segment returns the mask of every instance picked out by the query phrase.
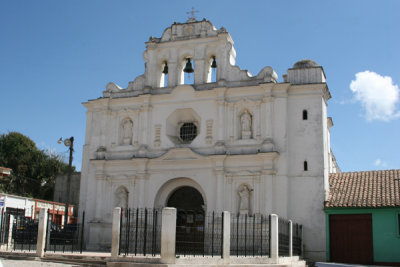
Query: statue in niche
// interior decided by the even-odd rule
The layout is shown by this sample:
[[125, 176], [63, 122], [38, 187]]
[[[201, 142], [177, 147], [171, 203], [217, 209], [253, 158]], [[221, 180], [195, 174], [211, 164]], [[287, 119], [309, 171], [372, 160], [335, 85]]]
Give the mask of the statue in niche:
[[241, 129], [242, 139], [250, 139], [252, 134], [252, 117], [250, 113], [246, 110], [245, 111], [241, 116], [240, 119], [241, 125]]
[[247, 186], [249, 185], [243, 184], [239, 189], [238, 193], [240, 198], [239, 207], [239, 213], [242, 214], [249, 214], [249, 205], [250, 193], [252, 190]]
[[133, 124], [131, 120], [130, 119], [126, 119], [128, 120], [125, 120], [122, 126], [122, 144], [125, 145], [130, 145], [132, 140], [132, 132]]
[[128, 192], [125, 187], [121, 187], [116, 191], [115, 195], [116, 201], [116, 207], [120, 207], [124, 209], [126, 209], [128, 206]]

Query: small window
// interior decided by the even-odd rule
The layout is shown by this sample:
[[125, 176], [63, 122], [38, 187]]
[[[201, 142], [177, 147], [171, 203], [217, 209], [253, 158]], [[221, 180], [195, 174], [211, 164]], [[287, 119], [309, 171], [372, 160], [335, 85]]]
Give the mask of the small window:
[[303, 120], [308, 120], [308, 114], [307, 110], [303, 110], [303, 114], [302, 112], [303, 116]]
[[306, 161], [304, 161], [303, 166], [304, 164], [303, 168], [304, 166], [304, 171], [308, 171], [308, 162]]
[[195, 124], [190, 122], [191, 123], [183, 123], [183, 124], [180, 129], [180, 137], [183, 142], [188, 143], [195, 139], [195, 138], [197, 135], [197, 128]]

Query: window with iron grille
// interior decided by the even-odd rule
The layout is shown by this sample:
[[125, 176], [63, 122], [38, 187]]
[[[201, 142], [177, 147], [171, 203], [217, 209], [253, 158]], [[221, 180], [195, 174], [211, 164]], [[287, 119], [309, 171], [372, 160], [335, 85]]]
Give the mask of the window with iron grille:
[[190, 122], [188, 123], [183, 123], [181, 127], [180, 128], [180, 137], [183, 142], [187, 143], [193, 140], [194, 140], [197, 135], [197, 128], [195, 124]]

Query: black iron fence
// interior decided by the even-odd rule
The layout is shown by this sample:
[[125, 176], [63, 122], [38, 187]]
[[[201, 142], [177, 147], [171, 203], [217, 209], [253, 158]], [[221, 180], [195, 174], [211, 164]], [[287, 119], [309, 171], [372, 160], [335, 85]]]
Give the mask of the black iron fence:
[[82, 223], [73, 223], [65, 225], [59, 225], [51, 219], [50, 213], [48, 213], [48, 220], [46, 232], [46, 240], [45, 251], [62, 252], [77, 252], [82, 253], [83, 248], [84, 244], [84, 231], [85, 227], [84, 223], [85, 219], [85, 212], [83, 211], [81, 215], [81, 220], [77, 219]]
[[295, 223], [292, 224], [293, 228], [292, 232], [293, 248], [293, 255], [302, 256], [302, 225]]
[[10, 214], [4, 211], [4, 210], [1, 212], [0, 221], [0, 244], [5, 244], [9, 241], [8, 240], [10, 225]]
[[278, 217], [278, 229], [279, 237], [278, 235], [279, 241], [279, 255], [282, 256], [289, 256], [289, 233], [290, 225], [288, 220]]
[[160, 254], [161, 248], [161, 210], [155, 209], [124, 209], [121, 211], [120, 224], [120, 234], [119, 255], [150, 255], [155, 256]]
[[29, 217], [25, 217], [24, 215], [20, 215], [15, 217], [13, 222], [9, 222], [13, 224], [12, 233], [13, 246], [13, 250], [28, 250], [26, 251], [36, 250], [37, 239], [38, 229], [38, 219], [34, 220]]
[[[176, 225], [176, 256], [201, 256], [222, 257], [224, 223], [223, 213], [206, 213], [202, 211], [178, 210]], [[120, 234], [119, 255], [136, 255], [153, 256], [160, 255], [161, 249], [161, 233], [162, 211], [158, 209], [126, 209], [121, 211], [120, 224]], [[259, 214], [248, 215], [244, 214], [230, 214], [230, 256], [251, 257], [270, 256], [271, 224], [271, 216]], [[8, 238], [13, 238], [9, 248], [16, 250], [23, 250], [34, 251], [36, 247], [38, 230], [38, 220], [34, 220], [23, 215], [27, 212], [22, 210], [21, 214], [14, 214], [14, 220], [10, 221], [10, 214], [6, 212], [0, 213], [0, 242], [8, 245]], [[82, 212], [79, 224], [68, 224], [64, 226], [56, 224], [49, 215], [47, 226], [45, 251], [64, 252], [82, 252], [84, 246], [85, 212]], [[289, 221], [279, 217], [278, 222], [279, 256], [289, 256], [290, 226]], [[292, 222], [292, 235], [293, 255], [302, 256], [302, 225]]]
[[38, 221], [33, 219], [29, 216], [25, 214], [32, 215], [32, 209], [26, 209], [8, 208], [6, 209], [2, 209], [0, 216], [0, 244], [5, 245], [7, 249], [18, 250], [25, 250], [29, 251], [37, 249], [36, 248], [37, 237]]
[[202, 211], [188, 211], [178, 210], [177, 215], [176, 240], [176, 255], [187, 256], [221, 256], [222, 252], [223, 215], [222, 213], [206, 213]]
[[265, 215], [257, 214], [250, 216], [246, 214], [231, 214], [231, 227], [230, 248], [230, 252], [231, 256], [266, 256], [270, 255], [270, 217]]

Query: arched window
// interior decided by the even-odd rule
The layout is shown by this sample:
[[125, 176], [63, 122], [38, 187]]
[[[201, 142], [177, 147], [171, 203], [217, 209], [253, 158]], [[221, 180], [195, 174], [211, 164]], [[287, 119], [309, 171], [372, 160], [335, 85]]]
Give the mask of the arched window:
[[303, 118], [303, 120], [308, 120], [308, 114], [307, 110], [303, 110], [302, 116]]
[[304, 164], [303, 168], [304, 166], [304, 171], [308, 171], [308, 162], [306, 161], [304, 161], [303, 166]]

